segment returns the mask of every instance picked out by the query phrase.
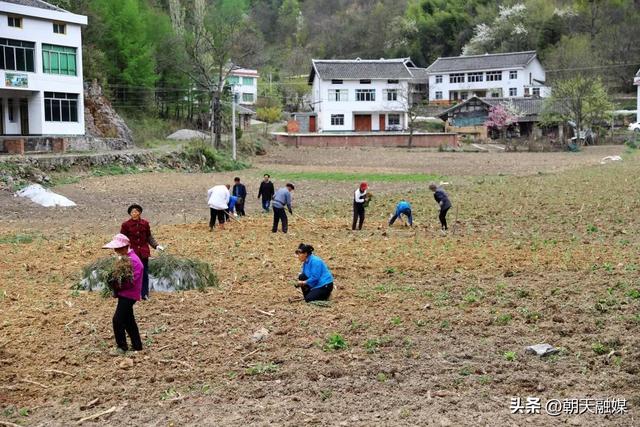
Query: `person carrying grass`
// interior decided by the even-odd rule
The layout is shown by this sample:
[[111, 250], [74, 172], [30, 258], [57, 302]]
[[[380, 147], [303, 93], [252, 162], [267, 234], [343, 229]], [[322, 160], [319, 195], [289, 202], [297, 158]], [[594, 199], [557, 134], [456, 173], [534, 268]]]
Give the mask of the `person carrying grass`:
[[367, 203], [370, 198], [370, 194], [368, 192], [367, 194], [368, 186], [366, 182], [362, 182], [359, 187], [354, 193], [353, 208], [353, 215], [352, 230], [356, 230], [356, 225], [358, 222], [358, 230], [361, 230], [364, 222], [365, 216], [365, 210]]
[[334, 286], [333, 282], [334, 280], [331, 272], [323, 260], [317, 256], [313, 254], [314, 250], [313, 246], [307, 244], [301, 243], [295, 252], [299, 260], [302, 264], [302, 270], [298, 277], [296, 287], [301, 288], [305, 302], [309, 302], [321, 300], [328, 300], [332, 292]]

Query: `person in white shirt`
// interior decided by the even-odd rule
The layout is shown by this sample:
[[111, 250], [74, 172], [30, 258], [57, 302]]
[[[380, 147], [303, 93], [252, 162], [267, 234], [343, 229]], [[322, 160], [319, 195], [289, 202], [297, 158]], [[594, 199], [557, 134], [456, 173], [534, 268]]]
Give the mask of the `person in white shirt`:
[[365, 204], [368, 199], [368, 195], [367, 192], [368, 186], [366, 182], [362, 182], [359, 187], [354, 193], [353, 208], [353, 215], [352, 230], [356, 230], [356, 225], [358, 222], [358, 229], [361, 231], [365, 217]]
[[209, 224], [210, 232], [214, 230], [216, 217], [218, 221], [220, 230], [224, 229], [225, 217], [225, 212], [228, 208], [230, 197], [230, 185], [217, 185], [208, 190], [208, 205], [210, 209], [210, 220]]

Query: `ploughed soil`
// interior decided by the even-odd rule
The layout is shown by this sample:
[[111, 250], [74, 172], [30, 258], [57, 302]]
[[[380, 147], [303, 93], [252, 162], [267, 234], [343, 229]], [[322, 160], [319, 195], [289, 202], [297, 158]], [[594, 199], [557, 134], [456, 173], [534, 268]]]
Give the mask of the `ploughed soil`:
[[[233, 175], [142, 174], [133, 176], [94, 178], [60, 188], [60, 192], [80, 204], [79, 208], [49, 211], [2, 199], [3, 216], [16, 209], [16, 216], [0, 225], [0, 329], [0, 420], [23, 425], [70, 425], [103, 411], [114, 410], [82, 425], [433, 425], [636, 425], [639, 414], [640, 332], [639, 226], [640, 168], [637, 155], [626, 155], [623, 161], [599, 166], [600, 157], [621, 152], [610, 147], [596, 155], [553, 153], [526, 170], [527, 155], [502, 176], [490, 165], [485, 173], [471, 159], [466, 173], [457, 158], [447, 168], [448, 153], [424, 153], [438, 167], [412, 170], [445, 175], [454, 207], [449, 214], [450, 234], [439, 235], [436, 206], [424, 183], [370, 183], [374, 196], [362, 232], [350, 231], [350, 192], [355, 183], [303, 181], [293, 207], [303, 215], [290, 217], [290, 234], [270, 233], [270, 216], [255, 212], [222, 230], [209, 232], [200, 206], [210, 181], [221, 182]], [[145, 348], [142, 352], [110, 357], [114, 345], [111, 321], [116, 302], [93, 293], [71, 291], [83, 266], [108, 253], [99, 248], [117, 229], [128, 199], [142, 202], [157, 239], [170, 253], [209, 261], [219, 276], [220, 287], [203, 292], [153, 293], [151, 300], [134, 305]], [[299, 294], [291, 283], [301, 267], [292, 252], [301, 241], [311, 243], [333, 271], [337, 288], [328, 307], [288, 301]], [[611, 416], [593, 414], [549, 416], [543, 413], [548, 399], [627, 399], [627, 414]], [[417, 227], [386, 226], [386, 219], [401, 194], [411, 198]], [[540, 397], [543, 414], [510, 414], [510, 400]], [[549, 342], [561, 352], [545, 358], [524, 354], [525, 346]], [[292, 171], [319, 168], [314, 150], [307, 165], [295, 165], [296, 155], [279, 150], [272, 159], [290, 158]], [[348, 150], [330, 150], [342, 172], [355, 169], [341, 161], [356, 154]], [[371, 150], [385, 166], [401, 152]], [[263, 164], [243, 175], [253, 180], [274, 166]], [[258, 341], [251, 336], [262, 327], [269, 332]], [[328, 200], [326, 196], [345, 193], [344, 201]], [[509, 159], [509, 153], [475, 155]]]

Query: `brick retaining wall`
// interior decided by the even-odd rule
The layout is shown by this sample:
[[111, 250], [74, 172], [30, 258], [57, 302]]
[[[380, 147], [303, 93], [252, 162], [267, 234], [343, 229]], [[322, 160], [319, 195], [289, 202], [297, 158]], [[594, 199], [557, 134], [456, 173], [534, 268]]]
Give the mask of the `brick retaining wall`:
[[[329, 134], [325, 133], [307, 134], [292, 134], [276, 133], [274, 135], [277, 141], [289, 146], [335, 147], [353, 147], [358, 146], [381, 147], [407, 147], [409, 134], [403, 133], [375, 133], [353, 134]], [[452, 133], [415, 133], [412, 139], [412, 146], [418, 148], [437, 148], [441, 146], [457, 146], [457, 135]]]

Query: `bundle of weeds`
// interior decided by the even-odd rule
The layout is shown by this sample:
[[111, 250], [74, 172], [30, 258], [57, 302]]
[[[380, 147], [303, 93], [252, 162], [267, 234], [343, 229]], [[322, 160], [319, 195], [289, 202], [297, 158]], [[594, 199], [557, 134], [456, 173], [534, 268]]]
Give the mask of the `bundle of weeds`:
[[179, 258], [169, 254], [163, 253], [159, 257], [149, 260], [149, 274], [158, 280], [167, 282], [172, 286], [174, 290], [185, 290], [196, 289], [203, 291], [208, 287], [217, 287], [219, 283], [216, 275], [209, 264], [198, 260], [186, 258]]
[[373, 194], [369, 192], [367, 192], [364, 197], [365, 199], [363, 205], [365, 208], [369, 206], [371, 199], [372, 201], [373, 195]]
[[133, 271], [130, 259], [127, 256], [104, 257], [83, 268], [82, 278], [78, 287], [89, 291], [100, 290], [104, 297], [112, 295], [113, 291], [124, 283], [129, 282], [133, 280]]

